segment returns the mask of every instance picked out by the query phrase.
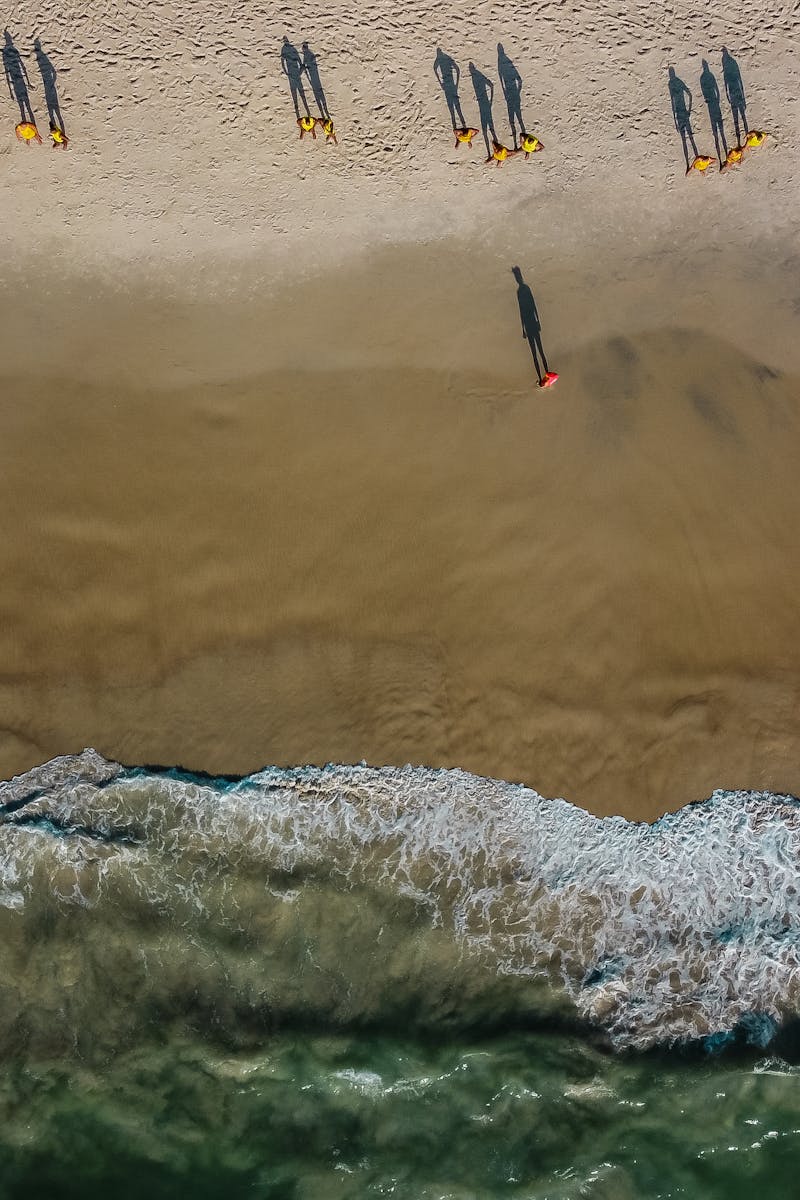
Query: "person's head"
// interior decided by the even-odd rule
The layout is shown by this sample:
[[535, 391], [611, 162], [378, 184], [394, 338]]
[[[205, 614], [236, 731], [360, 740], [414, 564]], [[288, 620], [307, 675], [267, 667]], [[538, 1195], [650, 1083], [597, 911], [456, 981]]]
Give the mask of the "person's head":
[[283, 39], [283, 44], [286, 48], [290, 45], [288, 37], [284, 35]]
[[675, 79], [676, 75], [675, 69], [673, 66], [669, 66], [668, 71], [670, 80]]
[[474, 75], [476, 73], [476, 69], [474, 64], [471, 60], [468, 65], [468, 69], [470, 73]]
[[4, 36], [5, 44], [9, 46], [13, 44], [12, 38], [7, 28], [4, 31]]
[[702, 59], [702, 66], [704, 71], [709, 71], [710, 69], [708, 62], [706, 59]]
[[302, 42], [302, 48], [305, 53], [309, 50], [309, 45], [307, 41], [303, 41], [305, 42]]
[[521, 285], [524, 282], [521, 270], [518, 265], [511, 268], [514, 276], [517, 283]]

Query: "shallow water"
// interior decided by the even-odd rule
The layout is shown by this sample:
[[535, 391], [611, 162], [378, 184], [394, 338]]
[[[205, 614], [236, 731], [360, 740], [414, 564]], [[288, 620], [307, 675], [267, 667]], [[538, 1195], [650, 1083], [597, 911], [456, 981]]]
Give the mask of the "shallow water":
[[523, 788], [455, 772], [338, 767], [264, 771], [240, 780], [118, 766], [89, 751], [49, 763], [0, 787], [0, 1055], [0, 1196], [127, 1194], [290, 1197], [649, 1197], [783, 1194], [793, 1168], [800, 1122], [795, 1059], [799, 985], [797, 862], [800, 807], [794, 798], [725, 792], [650, 826], [596, 817]]

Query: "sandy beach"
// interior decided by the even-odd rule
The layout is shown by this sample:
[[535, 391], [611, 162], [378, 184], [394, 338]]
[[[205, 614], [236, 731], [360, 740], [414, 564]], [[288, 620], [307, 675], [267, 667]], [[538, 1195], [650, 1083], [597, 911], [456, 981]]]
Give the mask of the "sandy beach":
[[[124, 763], [175, 763], [210, 772], [245, 773], [265, 764], [341, 762], [451, 766], [524, 783], [592, 810], [649, 819], [723, 787], [800, 791], [800, 651], [797, 640], [800, 393], [797, 26], [790, 5], [723, 4], [712, 17], [660, 6], [523, 6], [414, 3], [398, 15], [382, 0], [355, 12], [331, 3], [309, 29], [260, 3], [234, 15], [227, 7], [96, 1], [80, 6], [13, 4], [5, 20], [34, 85], [29, 96], [44, 134], [48, 127], [33, 38], [53, 61], [70, 150], [15, 143], [16, 103], [4, 100], [1, 142], [0, 503], [3, 519], [0, 642], [0, 777], [89, 744]], [[693, 91], [697, 146], [714, 149], [698, 77], [705, 57], [720, 80], [722, 45], [735, 53], [747, 90], [747, 118], [772, 136], [735, 171], [687, 178], [666, 86], [670, 63]], [[521, 73], [524, 118], [545, 143], [545, 153], [487, 168], [482, 143], [454, 150], [445, 98], [432, 70], [438, 45], [459, 62], [465, 119], [479, 123], [468, 62], [496, 81], [498, 41]], [[300, 142], [280, 55], [283, 36], [314, 48], [340, 145]], [[561, 376], [553, 391], [540, 392], [518, 316], [515, 264], [535, 294], [548, 362]], [[497, 131], [510, 137], [499, 84], [492, 105]]]

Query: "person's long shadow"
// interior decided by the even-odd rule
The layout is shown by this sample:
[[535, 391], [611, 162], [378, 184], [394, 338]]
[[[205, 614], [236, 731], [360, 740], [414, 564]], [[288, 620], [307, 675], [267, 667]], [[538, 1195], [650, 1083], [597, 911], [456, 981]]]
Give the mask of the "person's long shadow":
[[723, 77], [726, 95], [731, 108], [734, 123], [737, 145], [741, 145], [740, 121], [745, 135], [749, 132], [746, 115], [746, 100], [744, 86], [738, 63], [724, 46], [722, 52], [722, 63]]
[[523, 338], [528, 342], [533, 359], [539, 383], [541, 384], [549, 370], [541, 338], [541, 323], [535, 300], [531, 289], [524, 279], [519, 266], [513, 266], [512, 272], [517, 282], [517, 298], [522, 328]]
[[318, 66], [318, 59], [311, 49], [308, 42], [304, 41], [302, 45], [302, 66], [311, 88], [315, 103], [321, 116], [327, 120], [331, 119], [326, 97], [321, 81]]
[[302, 103], [306, 116], [310, 116], [310, 112], [303, 84], [302, 76], [304, 68], [303, 59], [295, 46], [284, 35], [281, 53], [281, 67], [288, 80], [296, 117], [300, 119], [300, 103]]
[[459, 94], [460, 70], [454, 59], [443, 51], [441, 47], [437, 47], [437, 51], [434, 63], [434, 73], [444, 94], [452, 124], [453, 129], [464, 129], [466, 124], [461, 107]]
[[524, 136], [526, 132], [522, 115], [521, 104], [522, 79], [515, 65], [505, 52], [502, 44], [498, 43], [498, 75], [506, 102], [514, 149], [518, 148], [518, 140], [517, 125], [520, 133]]
[[490, 134], [492, 143], [499, 141], [495, 129], [492, 107], [494, 94], [494, 86], [491, 80], [476, 68], [473, 62], [470, 62], [468, 67], [471, 77], [478, 107], [480, 127], [486, 146], [487, 158], [490, 154]]
[[711, 127], [719, 163], [723, 164], [728, 153], [728, 148], [721, 108], [720, 94], [716, 79], [706, 59], [702, 59], [703, 70], [700, 77], [701, 91], [708, 110]]
[[38, 37], [34, 42], [34, 48], [37, 61], [42, 80], [45, 103], [48, 111], [48, 117], [51, 130], [58, 129], [66, 136], [66, 130], [60, 108], [60, 103], [56, 84], [57, 72], [52, 62], [42, 49], [41, 42]]
[[4, 43], [2, 55], [5, 79], [8, 87], [10, 97], [16, 100], [20, 111], [20, 123], [27, 122], [35, 124], [35, 120], [29, 95], [30, 82], [25, 65], [19, 53], [7, 28], [4, 31]]
[[687, 171], [690, 164], [687, 141], [691, 143], [695, 158], [699, 156], [691, 124], [691, 117], [692, 97], [690, 89], [676, 74], [674, 67], [670, 66], [668, 86], [674, 122], [676, 129], [681, 136]]

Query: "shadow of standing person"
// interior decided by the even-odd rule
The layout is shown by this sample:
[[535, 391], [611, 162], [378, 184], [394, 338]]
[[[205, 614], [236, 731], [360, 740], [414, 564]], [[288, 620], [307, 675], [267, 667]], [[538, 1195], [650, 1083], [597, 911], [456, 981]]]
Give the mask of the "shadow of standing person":
[[738, 63], [728, 51], [726, 47], [722, 49], [722, 62], [723, 76], [726, 95], [732, 111], [737, 144], [741, 146], [740, 120], [745, 134], [749, 133], [746, 115], [746, 101], [744, 87]]
[[303, 52], [302, 63], [312, 90], [315, 102], [319, 110], [320, 115], [327, 120], [331, 120], [324, 91], [321, 83], [318, 66], [317, 58], [311, 49], [308, 42], [304, 41], [302, 45]]
[[490, 143], [499, 142], [495, 129], [492, 110], [494, 87], [492, 81], [476, 68], [473, 62], [470, 62], [468, 67], [471, 77], [478, 107], [481, 132], [485, 140], [487, 157], [491, 154]]
[[20, 123], [29, 122], [35, 125], [35, 120], [29, 96], [29, 88], [32, 88], [25, 65], [19, 53], [7, 28], [4, 31], [4, 43], [2, 54], [5, 78], [8, 86], [10, 97], [17, 102], [20, 112]]
[[300, 115], [299, 101], [302, 101], [306, 116], [311, 116], [302, 81], [303, 62], [299, 53], [295, 46], [289, 42], [288, 37], [284, 36], [281, 52], [281, 62], [282, 70], [288, 79], [296, 116], [299, 121]]
[[675, 128], [681, 135], [684, 154], [688, 174], [690, 163], [687, 143], [687, 139], [691, 144], [695, 158], [699, 157], [691, 125], [692, 96], [689, 88], [676, 74], [674, 67], [669, 66], [669, 91]]
[[42, 49], [41, 42], [38, 37], [34, 42], [34, 48], [43, 86], [43, 92], [51, 130], [57, 129], [66, 136], [66, 128], [61, 114], [59, 97], [56, 85], [57, 72], [52, 62]]
[[466, 124], [461, 107], [460, 99], [458, 90], [460, 81], [460, 70], [454, 59], [443, 51], [441, 47], [437, 47], [436, 57], [434, 61], [434, 73], [441, 87], [445, 97], [452, 124], [453, 130], [466, 128]]
[[515, 65], [505, 52], [502, 44], [498, 43], [498, 75], [506, 102], [508, 113], [508, 117], [515, 150], [518, 144], [517, 124], [522, 137], [526, 132], [521, 110], [521, 101], [522, 79]]
[[541, 324], [535, 300], [529, 285], [525, 282], [521, 270], [518, 266], [514, 266], [511, 271], [517, 282], [517, 299], [519, 307], [523, 338], [528, 341], [539, 383], [541, 386], [549, 374], [548, 366], [541, 339]]
[[[721, 109], [720, 94], [716, 79], [706, 59], [702, 59], [703, 70], [700, 77], [700, 84], [703, 97], [707, 107], [718, 159], [721, 167], [727, 156], [728, 148]], [[720, 142], [725, 153], [720, 149]]]

